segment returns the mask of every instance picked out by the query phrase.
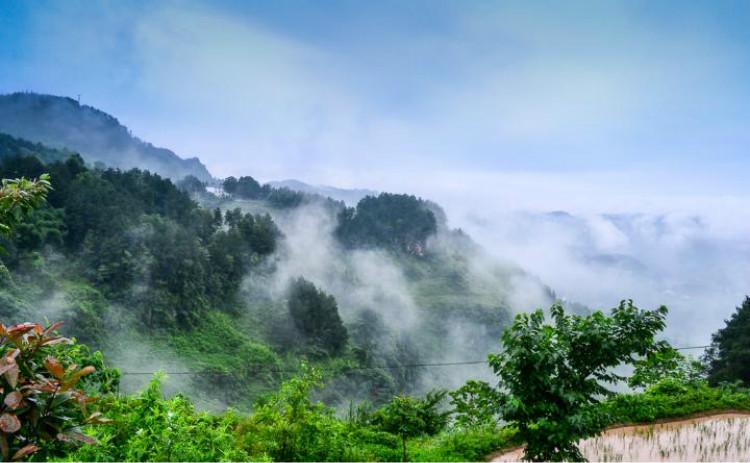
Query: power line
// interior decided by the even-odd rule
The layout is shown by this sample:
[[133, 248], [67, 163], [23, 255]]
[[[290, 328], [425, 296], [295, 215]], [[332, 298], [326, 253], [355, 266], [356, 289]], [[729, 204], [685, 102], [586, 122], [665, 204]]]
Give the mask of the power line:
[[[392, 370], [401, 370], [405, 369], [456, 366], [487, 364], [487, 360], [470, 360], [468, 361], [421, 363], [407, 364], [395, 366], [361, 367], [340, 367], [336, 368], [330, 367], [318, 367], [318, 369], [326, 371], [339, 370], [343, 373], [357, 371]], [[231, 376], [231, 373], [227, 372], [193, 371], [182, 371], [168, 372], [162, 372], [168, 375], [203, 376]], [[266, 364], [249, 364], [250, 368], [268, 372], [279, 373], [298, 373], [299, 369], [291, 369], [269, 368], [270, 366]], [[137, 376], [154, 374], [158, 371], [143, 371], [139, 372], [121, 372], [121, 375]], [[704, 349], [710, 347], [710, 345], [705, 345], [701, 346], [690, 346], [673, 348], [676, 350], [685, 350]]]

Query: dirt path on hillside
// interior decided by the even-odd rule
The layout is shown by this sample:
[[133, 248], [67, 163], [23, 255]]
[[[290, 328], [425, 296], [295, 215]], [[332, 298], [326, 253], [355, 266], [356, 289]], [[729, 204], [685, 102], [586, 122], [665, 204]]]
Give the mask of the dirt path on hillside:
[[[589, 461], [750, 461], [750, 413], [742, 412], [722, 412], [648, 424], [619, 426], [607, 429], [600, 436], [580, 441], [578, 446]], [[498, 452], [490, 456], [488, 461], [495, 462], [519, 461], [523, 453], [523, 447]]]

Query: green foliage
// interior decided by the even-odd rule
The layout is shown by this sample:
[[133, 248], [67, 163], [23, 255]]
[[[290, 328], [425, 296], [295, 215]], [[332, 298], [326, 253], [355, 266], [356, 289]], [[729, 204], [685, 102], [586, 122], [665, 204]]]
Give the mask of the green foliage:
[[259, 199], [264, 196], [265, 191], [261, 185], [253, 178], [249, 176], [243, 176], [238, 179], [231, 176], [224, 180], [223, 187], [225, 192], [239, 197], [245, 199]]
[[270, 206], [279, 209], [285, 209], [298, 207], [306, 200], [306, 194], [286, 188], [274, 188], [267, 185], [261, 185], [253, 178], [249, 176], [243, 176], [238, 179], [234, 177], [230, 176], [223, 181], [223, 189], [227, 193], [242, 199], [258, 200], [261, 199], [266, 200]]
[[545, 323], [544, 311], [517, 315], [512, 327], [503, 334], [503, 352], [489, 355], [489, 364], [500, 377], [502, 390], [506, 395], [503, 411], [503, 418], [516, 424], [521, 438], [527, 443], [524, 458], [535, 461], [544, 460], [583, 460], [582, 455], [576, 445], [577, 440], [594, 435], [601, 431], [607, 422], [594, 406], [599, 397], [611, 394], [602, 383], [613, 383], [622, 379], [610, 370], [618, 365], [634, 363], [634, 355], [646, 356], [665, 345], [654, 340], [654, 336], [664, 328], [667, 309], [663, 307], [653, 311], [640, 310], [629, 301], [624, 301], [607, 316], [600, 311], [587, 316], [566, 314], [563, 307], [557, 303], [551, 307], [552, 324]]
[[264, 454], [249, 454], [238, 443], [234, 432], [240, 420], [236, 414], [229, 412], [219, 416], [196, 412], [191, 403], [184, 396], [178, 395], [170, 399], [163, 399], [160, 381], [158, 375], [143, 393], [135, 396], [118, 398], [110, 396], [103, 404], [107, 415], [115, 418], [115, 423], [98, 427], [95, 431], [98, 445], [80, 449], [66, 458], [72, 461], [242, 461], [267, 459]]
[[449, 393], [455, 414], [454, 419], [457, 426], [464, 428], [487, 426], [493, 427], [497, 425], [500, 418], [499, 411], [502, 405], [503, 395], [484, 381], [469, 380], [465, 385], [458, 389]]
[[671, 378], [684, 383], [688, 383], [700, 380], [703, 376], [703, 366], [699, 361], [688, 359], [673, 348], [666, 346], [666, 347], [650, 353], [634, 363], [635, 369], [627, 383], [632, 387], [647, 387], [653, 385], [666, 378]]
[[206, 315], [197, 327], [169, 335], [166, 341], [167, 346], [195, 371], [200, 371], [205, 374], [192, 377], [192, 385], [208, 398], [214, 401], [229, 402], [249, 406], [246, 399], [274, 390], [279, 382], [277, 370], [281, 368], [280, 359], [269, 347], [248, 337], [236, 320], [224, 313], [214, 312]]
[[290, 284], [288, 299], [288, 306], [291, 317], [297, 329], [309, 345], [316, 347], [328, 354], [338, 354], [345, 348], [348, 338], [348, 334], [338, 313], [338, 308], [335, 298], [316, 288], [314, 284], [302, 278], [298, 278]]
[[449, 419], [450, 411], [443, 411], [438, 407], [446, 395], [447, 391], [435, 391], [430, 393], [424, 398], [416, 398], [408, 396], [397, 396], [377, 411], [373, 418], [373, 423], [377, 426], [386, 431], [400, 436], [402, 445], [402, 461], [408, 461], [407, 439], [424, 435], [434, 435], [444, 429]]
[[29, 214], [43, 202], [47, 194], [51, 188], [50, 178], [48, 174], [41, 174], [37, 180], [30, 180], [23, 177], [19, 179], [3, 179], [0, 189], [0, 235], [7, 235], [23, 218]]
[[330, 409], [319, 402], [314, 402], [309, 398], [312, 389], [322, 386], [322, 377], [318, 371], [311, 369], [301, 376], [293, 378], [283, 384], [278, 392], [266, 398], [257, 408], [255, 412], [243, 425], [241, 433], [245, 435], [245, 445], [252, 449], [265, 450], [275, 461], [328, 461], [344, 460], [347, 444], [344, 434], [345, 430], [344, 423], [336, 418]]
[[201, 194], [206, 192], [206, 183], [202, 181], [193, 175], [187, 175], [181, 180], [177, 182], [177, 187], [181, 190], [186, 192], [190, 194]]
[[413, 196], [383, 193], [376, 197], [368, 196], [361, 200], [355, 208], [346, 208], [339, 214], [336, 235], [343, 244], [352, 247], [382, 247], [411, 254], [424, 255], [427, 239], [437, 231], [437, 221], [434, 214], [425, 202]]
[[[13, 253], [3, 260], [14, 264], [47, 244], [66, 253], [72, 270], [97, 287], [106, 298], [129, 308], [145, 326], [155, 330], [193, 327], [209, 309], [236, 310], [240, 284], [248, 270], [274, 251], [280, 233], [270, 217], [239, 213], [237, 219], [224, 228], [221, 215], [201, 208], [186, 194], [168, 180], [144, 171], [87, 170], [78, 156], [72, 156], [65, 161], [43, 166], [35, 158], [12, 157], [0, 161], [0, 176], [19, 172], [38, 175], [42, 169], [48, 169], [55, 176], [55, 189], [49, 193], [50, 207], [39, 210], [22, 222], [17, 221], [18, 210], [27, 210], [33, 196], [19, 194], [19, 186], [49, 190], [48, 177], [42, 177], [37, 186], [25, 180], [8, 182], [6, 200], [16, 204], [13, 216], [18, 225], [10, 243]], [[19, 307], [8, 294], [3, 294], [7, 307]]]
[[[454, 461], [458, 462], [475, 461], [485, 461], [492, 452], [521, 444], [514, 427], [510, 426], [499, 429], [493, 426], [472, 427], [456, 429], [436, 435], [413, 439], [411, 443], [410, 455], [413, 461]], [[385, 457], [380, 461], [386, 461]]]
[[90, 413], [89, 405], [94, 399], [78, 386], [84, 376], [94, 373], [96, 369], [91, 365], [80, 368], [66, 361], [77, 355], [62, 351], [65, 357], [59, 360], [55, 355], [59, 350], [59, 345], [70, 343], [68, 339], [54, 334], [59, 324], [54, 324], [46, 328], [36, 323], [24, 323], [7, 327], [0, 323], [0, 390], [4, 396], [2, 417], [0, 415], [0, 450], [4, 461], [20, 459], [37, 451], [47, 455], [54, 454], [63, 444], [76, 443], [95, 443], [94, 439], [81, 432], [81, 426], [103, 422], [99, 412]]
[[693, 381], [686, 383], [677, 378], [668, 377], [648, 388], [642, 393], [634, 393], [618, 394], [611, 397], [599, 406], [610, 424], [648, 423], [657, 420], [688, 416], [705, 412], [712, 412], [726, 410], [741, 410], [750, 411], [750, 394], [748, 390], [728, 385], [717, 387], [712, 387], [704, 380]]
[[750, 296], [745, 298], [742, 304], [726, 323], [726, 326], [717, 331], [712, 337], [712, 344], [706, 353], [706, 359], [709, 380], [713, 385], [722, 382], [731, 382], [739, 380], [746, 386], [750, 386]]

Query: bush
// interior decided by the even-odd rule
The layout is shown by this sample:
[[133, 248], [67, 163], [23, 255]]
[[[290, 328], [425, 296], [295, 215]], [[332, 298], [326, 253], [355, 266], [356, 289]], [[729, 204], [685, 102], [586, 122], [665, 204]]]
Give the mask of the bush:
[[264, 454], [250, 455], [240, 446], [234, 432], [240, 420], [234, 413], [230, 412], [217, 416], [196, 412], [189, 400], [180, 394], [168, 400], [163, 398], [160, 377], [156, 376], [147, 389], [139, 395], [121, 398], [110, 396], [103, 405], [108, 415], [115, 419], [115, 424], [101, 426], [95, 430], [99, 442], [98, 446], [84, 447], [65, 458], [71, 461], [242, 461], [268, 459]]
[[[68, 361], [73, 357], [80, 357], [81, 351], [66, 352], [59, 347], [72, 342], [65, 338], [54, 334], [60, 324], [54, 324], [46, 328], [36, 323], [23, 323], [7, 327], [0, 323], [0, 390], [4, 393], [3, 413], [0, 417], [0, 448], [4, 460], [17, 460], [38, 452], [45, 455], [51, 455], [66, 445], [73, 443], [94, 443], [95, 439], [83, 433], [81, 427], [88, 424], [100, 423], [104, 421], [99, 412], [91, 412], [88, 405], [95, 400], [82, 389], [76, 387], [84, 376], [94, 373], [97, 369], [91, 365], [80, 368]], [[61, 352], [65, 357], [55, 355]]]
[[256, 452], [266, 451], [275, 461], [337, 461], [344, 460], [349, 443], [346, 434], [346, 425], [333, 415], [333, 411], [320, 402], [313, 403], [310, 398], [311, 389], [322, 386], [322, 376], [315, 370], [310, 370], [301, 376], [293, 378], [282, 385], [278, 393], [273, 394], [265, 399], [243, 425], [239, 432], [244, 435], [244, 445]]

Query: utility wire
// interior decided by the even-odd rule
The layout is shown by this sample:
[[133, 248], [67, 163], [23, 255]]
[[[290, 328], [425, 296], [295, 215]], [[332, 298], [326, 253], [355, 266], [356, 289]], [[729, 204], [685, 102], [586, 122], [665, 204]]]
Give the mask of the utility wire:
[[[364, 367], [347, 367], [332, 368], [318, 367], [319, 370], [329, 371], [332, 370], [340, 370], [343, 372], [385, 370], [397, 370], [417, 368], [455, 366], [487, 364], [487, 360], [473, 360], [469, 361], [444, 362], [434, 363], [419, 363], [394, 366]], [[162, 372], [168, 375], [205, 376], [231, 376], [231, 373], [225, 372], [189, 371], [184, 371], [168, 372]], [[266, 364], [248, 364], [251, 368], [263, 371], [278, 373], [298, 373], [300, 370], [271, 368]], [[158, 371], [143, 371], [139, 372], [121, 372], [121, 375], [139, 376], [156, 374]], [[710, 345], [705, 345], [701, 346], [690, 346], [673, 348], [676, 350], [685, 350], [704, 349], [710, 347]]]

